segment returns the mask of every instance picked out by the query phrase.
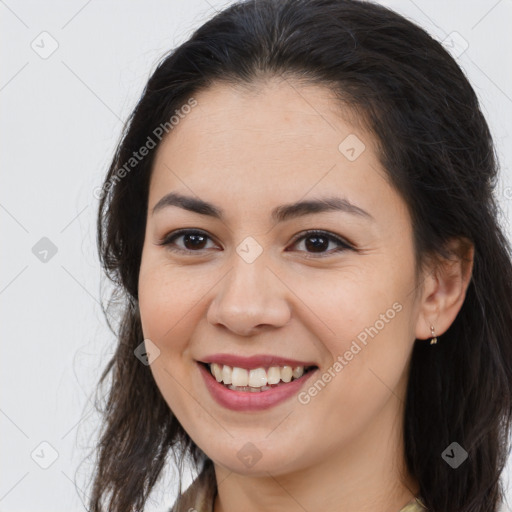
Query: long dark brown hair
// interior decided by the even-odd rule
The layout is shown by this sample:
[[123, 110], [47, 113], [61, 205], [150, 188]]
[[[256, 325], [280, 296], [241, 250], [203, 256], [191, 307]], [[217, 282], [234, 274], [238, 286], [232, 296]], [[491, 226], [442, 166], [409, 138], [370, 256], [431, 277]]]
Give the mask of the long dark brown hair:
[[[209, 460], [188, 436], [164, 400], [148, 368], [133, 355], [143, 338], [138, 307], [138, 279], [145, 228], [151, 170], [160, 139], [154, 135], [157, 127], [162, 126], [199, 91], [221, 82], [248, 86], [268, 77], [285, 76], [306, 83], [329, 87], [343, 104], [355, 110], [379, 142], [379, 157], [391, 182], [408, 206], [412, 218], [417, 263], [429, 254], [445, 254], [448, 240], [465, 237], [475, 245], [473, 274], [459, 315], [434, 348], [418, 340], [413, 347], [404, 418], [404, 445], [408, 472], [419, 482], [421, 497], [431, 512], [496, 512], [503, 495], [500, 477], [508, 456], [511, 415], [512, 353], [512, 250], [498, 222], [498, 206], [494, 196], [498, 167], [493, 141], [473, 88], [451, 55], [423, 29], [393, 11], [373, 3], [350, 0], [250, 0], [230, 5], [194, 32], [190, 39], [164, 57], [154, 71], [125, 127], [101, 191], [97, 224], [97, 239], [102, 267], [116, 289], [109, 303], [121, 307], [118, 324], [112, 327], [119, 342], [98, 383], [98, 389], [107, 386], [89, 505], [91, 512], [142, 510], [171, 453], [179, 464], [189, 459], [197, 469]], [[455, 470], [443, 460], [442, 453], [454, 441], [467, 451], [468, 459]], [[157, 146], [134, 166], [125, 166], [151, 135]]]

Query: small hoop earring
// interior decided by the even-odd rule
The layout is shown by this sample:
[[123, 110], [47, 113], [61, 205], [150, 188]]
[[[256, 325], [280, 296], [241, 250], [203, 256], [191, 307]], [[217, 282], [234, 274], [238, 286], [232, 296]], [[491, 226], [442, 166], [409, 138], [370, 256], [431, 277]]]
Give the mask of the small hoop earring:
[[436, 344], [437, 342], [437, 336], [435, 335], [435, 331], [433, 326], [432, 325], [430, 326], [431, 330], [431, 334], [432, 336], [430, 340], [430, 344]]

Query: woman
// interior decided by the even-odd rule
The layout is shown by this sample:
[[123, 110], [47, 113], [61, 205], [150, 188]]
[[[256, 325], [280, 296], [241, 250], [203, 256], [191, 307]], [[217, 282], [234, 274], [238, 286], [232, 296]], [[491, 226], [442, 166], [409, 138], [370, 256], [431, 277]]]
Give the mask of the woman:
[[196, 31], [189, 40], [165, 57], [151, 77], [120, 142], [102, 190], [98, 222], [98, 242], [103, 266], [125, 302], [117, 350], [100, 380], [111, 377], [90, 510], [141, 511], [171, 452], [180, 468], [188, 460], [200, 474], [189, 489], [180, 495], [171, 511], [295, 510], [412, 512], [497, 511], [503, 493], [499, 478], [508, 453], [511, 406], [512, 261], [510, 247], [499, 225], [493, 190], [498, 175], [493, 143], [473, 89], [451, 56], [421, 28], [384, 7], [364, 2], [337, 0], [254, 0], [229, 6]]

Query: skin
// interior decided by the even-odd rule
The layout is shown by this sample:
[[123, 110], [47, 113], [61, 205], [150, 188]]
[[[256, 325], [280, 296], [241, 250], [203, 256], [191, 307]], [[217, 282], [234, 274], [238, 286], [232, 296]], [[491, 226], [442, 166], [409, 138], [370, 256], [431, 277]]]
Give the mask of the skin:
[[[431, 262], [416, 279], [411, 220], [404, 200], [389, 183], [376, 155], [376, 139], [348, 116], [326, 88], [273, 79], [246, 90], [219, 83], [194, 95], [198, 104], [163, 141], [157, 152], [150, 184], [148, 216], [139, 279], [139, 301], [144, 337], [157, 345], [161, 353], [149, 367], [164, 398], [194, 442], [214, 461], [218, 490], [214, 512], [315, 510], [353, 512], [375, 511], [396, 512], [418, 493], [418, 484], [404, 469], [402, 420], [408, 368], [413, 345], [431, 337], [430, 324], [438, 336], [447, 330], [461, 308], [471, 273], [472, 251], [466, 265], [460, 260]], [[397, 302], [402, 308], [307, 405], [293, 397], [271, 409], [239, 413], [219, 406], [208, 393], [195, 361], [220, 351], [240, 355], [269, 354], [316, 362], [321, 376], [367, 326], [371, 326]], [[369, 213], [372, 218], [339, 211], [316, 213], [275, 224], [270, 221], [270, 210], [279, 205], [332, 195], [343, 197]], [[222, 220], [171, 206], [152, 214], [152, 209], [163, 196], [172, 191], [201, 198], [223, 209], [226, 217]], [[293, 238], [308, 229], [323, 230], [347, 240], [356, 248], [335, 252], [335, 240], [316, 252], [310, 238]], [[199, 249], [181, 236], [173, 243], [183, 254], [157, 243], [180, 228], [197, 228], [209, 236]], [[365, 150], [352, 162], [337, 147], [351, 133], [365, 143]], [[248, 235], [257, 240], [263, 252], [250, 264], [235, 249]], [[249, 468], [236, 455], [248, 441], [254, 444], [262, 457]]]

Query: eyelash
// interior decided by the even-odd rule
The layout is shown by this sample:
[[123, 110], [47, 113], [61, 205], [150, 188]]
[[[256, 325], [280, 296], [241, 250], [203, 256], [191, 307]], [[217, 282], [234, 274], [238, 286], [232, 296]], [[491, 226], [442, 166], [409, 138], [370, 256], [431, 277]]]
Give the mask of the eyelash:
[[[339, 246], [330, 252], [318, 253], [306, 253], [309, 254], [308, 258], [319, 258], [326, 257], [345, 250], [355, 250], [353, 246], [341, 238], [328, 232], [317, 230], [307, 230], [298, 237], [293, 240], [292, 245], [294, 245], [303, 240], [313, 235], [321, 236], [339, 244]], [[178, 238], [185, 235], [199, 235], [211, 239], [211, 237], [206, 233], [202, 231], [193, 229], [183, 229], [171, 233], [158, 242], [157, 245], [161, 246], [165, 246], [170, 250], [174, 252], [185, 253], [200, 253], [206, 249], [193, 250], [180, 248], [171, 244]], [[299, 251], [303, 253], [308, 251]]]

